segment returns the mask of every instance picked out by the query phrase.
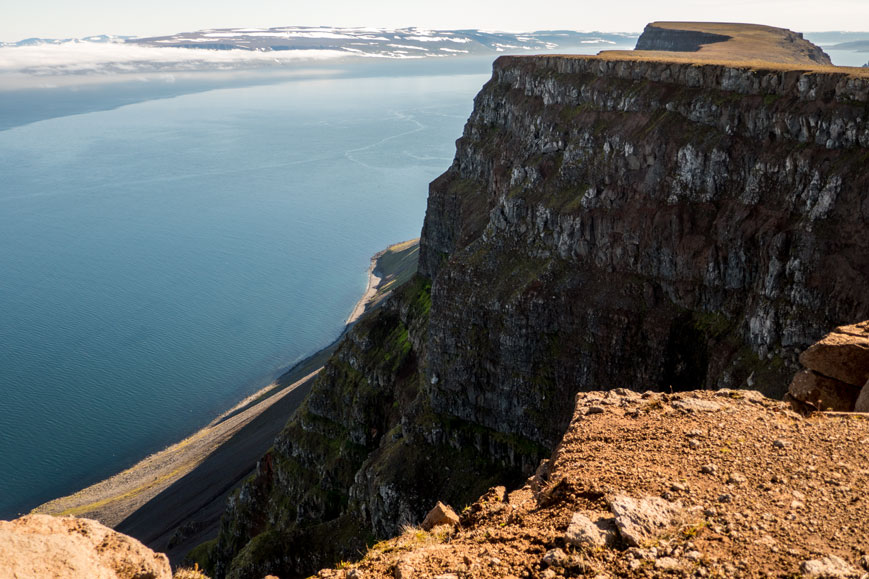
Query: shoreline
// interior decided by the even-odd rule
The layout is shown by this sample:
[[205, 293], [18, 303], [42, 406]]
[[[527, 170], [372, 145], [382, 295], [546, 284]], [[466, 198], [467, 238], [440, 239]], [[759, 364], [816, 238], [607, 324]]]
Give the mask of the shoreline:
[[[417, 247], [418, 239], [391, 245], [372, 256], [368, 270], [368, 282], [365, 292], [355, 305], [342, 330], [333, 343], [290, 367], [276, 380], [241, 400], [209, 422], [206, 426], [180, 441], [146, 457], [127, 469], [69, 495], [53, 499], [34, 508], [29, 512], [93, 518], [111, 527], [120, 526], [154, 500], [195, 475], [197, 470], [231, 442], [238, 444], [243, 431], [258, 431], [260, 439], [267, 436], [262, 432], [275, 432], [266, 438], [270, 441], [282, 428], [304, 396], [289, 396], [298, 389], [306, 392], [348, 329], [366, 312], [376, 307], [391, 290], [386, 290], [396, 276], [383, 272], [382, 259], [391, 252], [403, 251]], [[172, 526], [170, 513], [166, 513], [166, 520], [173, 528], [159, 529], [148, 528], [151, 532], [136, 538], [148, 542], [164, 536], [184, 521]], [[235, 457], [233, 462], [248, 461], [251, 470], [263, 452], [249, 449], [251, 456]], [[290, 404], [285, 415], [267, 410]], [[203, 497], [202, 509], [218, 497]]]
[[367, 287], [361, 298], [357, 302], [354, 308], [345, 322], [345, 329], [357, 321], [366, 310], [374, 298], [383, 279], [376, 274], [378, 261], [382, 258], [393, 245], [373, 255], [370, 260], [370, 264], [368, 270], [368, 280]]
[[193, 470], [218, 448], [270, 407], [318, 373], [320, 368], [254, 405], [249, 403], [257, 397], [278, 387], [274, 382], [215, 418], [207, 425], [184, 439], [148, 456], [125, 470], [70, 495], [52, 500], [35, 508], [30, 512], [56, 515], [87, 516], [111, 527], [118, 525], [128, 516], [158, 494]]

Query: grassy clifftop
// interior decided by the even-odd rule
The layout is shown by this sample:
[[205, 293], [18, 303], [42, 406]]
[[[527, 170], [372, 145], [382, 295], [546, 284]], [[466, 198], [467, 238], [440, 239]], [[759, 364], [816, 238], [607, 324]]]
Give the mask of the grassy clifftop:
[[832, 65], [831, 60], [820, 48], [803, 38], [801, 34], [785, 29], [767, 26], [750, 24], [706, 22], [653, 22], [647, 26], [637, 44], [637, 52], [644, 56], [655, 55], [660, 51], [667, 52], [668, 56], [688, 52], [691, 60], [702, 61], [711, 59], [733, 61], [762, 61], [793, 65]]

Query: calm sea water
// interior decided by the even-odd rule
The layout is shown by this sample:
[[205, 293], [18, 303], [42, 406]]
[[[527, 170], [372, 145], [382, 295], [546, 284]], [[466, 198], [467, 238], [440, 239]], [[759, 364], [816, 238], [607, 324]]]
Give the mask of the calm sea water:
[[365, 286], [369, 256], [391, 243], [419, 236], [429, 181], [448, 167], [474, 96], [489, 75], [490, 63], [481, 62], [477, 74], [430, 75], [418, 67], [399, 76], [295, 81], [265, 86], [229, 88], [142, 102], [109, 110], [53, 118], [0, 131], [0, 517], [5, 518], [99, 480], [196, 430], [242, 397], [265, 385], [287, 366], [334, 340]]

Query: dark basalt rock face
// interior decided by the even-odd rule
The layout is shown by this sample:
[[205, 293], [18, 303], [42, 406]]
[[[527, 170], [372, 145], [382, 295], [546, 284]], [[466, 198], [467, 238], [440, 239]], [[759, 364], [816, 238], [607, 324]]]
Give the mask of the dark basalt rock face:
[[869, 210], [865, 164], [869, 134], [866, 112], [868, 81], [835, 74], [818, 75], [693, 65], [584, 59], [502, 57], [496, 64], [493, 78], [478, 96], [451, 169], [433, 184], [421, 244], [421, 272], [434, 280], [426, 375], [438, 380], [432, 404], [467, 420], [519, 433], [550, 446], [566, 424], [572, 394], [579, 390], [621, 386], [664, 389], [740, 387], [748, 384], [780, 398], [797, 368], [797, 355], [832, 326], [862, 318], [869, 310], [869, 295], [860, 289], [869, 277], [869, 244], [863, 234]]
[[459, 507], [491, 485], [522, 480], [561, 438], [570, 418], [576, 392], [620, 387], [667, 390], [750, 386], [780, 397], [798, 368], [797, 355], [833, 327], [869, 318], [869, 238], [865, 234], [869, 210], [869, 81], [836, 73], [817, 74], [708, 65], [562, 57], [501, 57], [495, 64], [492, 80], [480, 91], [449, 170], [432, 183], [420, 248], [420, 277], [352, 330], [258, 472], [229, 505], [214, 554], [218, 576], [261, 577], [266, 571], [289, 577], [309, 573], [332, 558], [349, 556], [366, 541], [392, 534], [405, 522], [418, 523], [438, 499]]
[[691, 30], [676, 30], [660, 28], [649, 23], [645, 28], [637, 42], [636, 50], [670, 51], [683, 52], [697, 52], [702, 45], [726, 41], [733, 37], [725, 35]]

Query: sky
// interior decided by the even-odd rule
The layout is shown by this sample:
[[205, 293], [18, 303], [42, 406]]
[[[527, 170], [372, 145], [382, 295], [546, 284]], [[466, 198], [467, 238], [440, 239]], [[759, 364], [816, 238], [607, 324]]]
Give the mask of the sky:
[[869, 0], [553, 0], [535, 2], [510, 0], [261, 0], [250, 2], [239, 0], [0, 0], [0, 41], [14, 41], [29, 37], [60, 38], [105, 34], [144, 36], [161, 35], [207, 28], [260, 27], [303, 25], [399, 27], [412, 26], [439, 29], [473, 28], [516, 31], [559, 29], [638, 32], [651, 20], [725, 21], [757, 23], [783, 27], [798, 31], [869, 31]]

